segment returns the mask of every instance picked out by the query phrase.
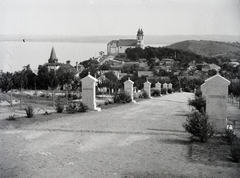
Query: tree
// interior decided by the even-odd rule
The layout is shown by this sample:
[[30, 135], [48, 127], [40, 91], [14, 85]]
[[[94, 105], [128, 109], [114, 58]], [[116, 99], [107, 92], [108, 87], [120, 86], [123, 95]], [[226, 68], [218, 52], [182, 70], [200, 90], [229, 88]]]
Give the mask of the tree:
[[1, 77], [0, 78], [0, 89], [1, 87], [2, 91], [6, 91], [6, 92], [10, 90], [11, 88], [12, 90], [13, 84], [13, 80], [12, 82], [13, 75], [12, 73], [6, 72], [7, 73], [2, 73]]
[[57, 87], [59, 82], [58, 81], [58, 77], [57, 79], [56, 72], [53, 70], [52, 69], [49, 73], [49, 78], [48, 76], [49, 80], [49, 84], [48, 84], [52, 91], [52, 103], [54, 107], [54, 91]]
[[49, 75], [47, 66], [43, 65], [39, 65], [38, 69], [37, 82], [37, 87], [40, 89], [48, 89], [49, 79]]

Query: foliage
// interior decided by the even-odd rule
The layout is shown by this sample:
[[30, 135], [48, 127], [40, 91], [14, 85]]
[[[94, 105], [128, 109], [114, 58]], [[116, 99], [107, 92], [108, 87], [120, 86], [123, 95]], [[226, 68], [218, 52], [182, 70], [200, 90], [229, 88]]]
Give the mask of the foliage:
[[71, 84], [74, 79], [75, 72], [74, 72], [73, 68], [70, 67], [72, 66], [65, 65], [67, 66], [62, 66], [57, 70], [56, 75], [60, 85]]
[[13, 114], [14, 115], [9, 115], [8, 118], [5, 119], [8, 120], [12, 121], [17, 119], [19, 117], [17, 115]]
[[49, 82], [48, 80], [48, 85], [52, 90], [56, 89], [59, 83], [58, 79], [56, 75], [56, 72], [53, 70], [52, 69], [49, 73], [49, 78], [48, 76]]
[[237, 137], [235, 133], [234, 135], [234, 130], [229, 129], [225, 129], [225, 133], [221, 135], [221, 139], [227, 143], [229, 145], [231, 145], [236, 141]]
[[72, 103], [68, 104], [67, 108], [66, 106], [66, 111], [68, 114], [72, 114], [80, 112], [86, 112], [88, 109], [88, 107], [84, 104], [81, 102], [79, 103]]
[[148, 99], [146, 98], [150, 98], [149, 97], [148, 93], [144, 90], [143, 89], [142, 94], [143, 98]]
[[167, 89], [166, 88], [162, 88], [161, 93], [162, 94], [167, 94]]
[[170, 95], [173, 91], [171, 88], [168, 88], [167, 91]]
[[37, 82], [37, 87], [40, 89], [48, 89], [49, 77], [48, 69], [47, 66], [43, 65], [39, 65], [38, 69]]
[[239, 163], [240, 161], [240, 141], [239, 141], [235, 143], [231, 146], [230, 151], [231, 151], [231, 155], [233, 162]]
[[194, 110], [196, 111], [194, 111], [188, 115], [188, 116], [185, 123], [184, 122], [183, 126], [187, 132], [188, 132], [194, 136], [199, 137], [201, 142], [205, 142], [212, 136], [214, 132], [214, 128], [213, 123], [210, 123], [209, 120], [208, 115], [207, 115], [204, 113], [199, 113], [201, 112]]
[[152, 89], [151, 94], [153, 96], [160, 96], [161, 95], [161, 91], [157, 89]]
[[194, 99], [189, 99], [188, 101], [188, 105], [193, 107], [200, 112], [203, 113], [206, 111], [206, 100], [201, 96], [199, 97], [195, 96]]
[[64, 109], [64, 105], [61, 104], [61, 101], [59, 96], [56, 101], [56, 104], [55, 105], [57, 113], [62, 113]]
[[25, 110], [28, 118], [32, 118], [34, 115], [34, 110], [32, 106], [30, 105], [29, 105], [23, 110]]
[[198, 97], [202, 97], [202, 91], [198, 88], [197, 90], [196, 88], [195, 96]]
[[13, 77], [12, 73], [7, 72], [5, 73], [3, 72], [0, 78], [0, 89], [1, 87], [2, 91], [6, 91], [6, 92], [10, 90], [10, 88], [11, 90], [13, 86], [12, 77]]
[[119, 102], [124, 103], [128, 103], [132, 101], [131, 97], [129, 93], [125, 91], [120, 91], [120, 92], [115, 94], [114, 99], [114, 103], [121, 103]]

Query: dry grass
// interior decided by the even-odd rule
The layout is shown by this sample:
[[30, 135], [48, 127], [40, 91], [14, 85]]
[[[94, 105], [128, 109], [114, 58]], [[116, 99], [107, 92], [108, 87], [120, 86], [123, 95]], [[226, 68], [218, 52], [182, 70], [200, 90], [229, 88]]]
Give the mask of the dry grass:
[[190, 145], [189, 156], [192, 161], [195, 161], [200, 162], [204, 164], [220, 166], [224, 166], [231, 167], [240, 166], [240, 164], [233, 163], [231, 157], [230, 148], [231, 146], [226, 143], [227, 142], [222, 141], [220, 136], [213, 136], [212, 138], [207, 141], [209, 142], [203, 143], [196, 140], [193, 140], [191, 144]]

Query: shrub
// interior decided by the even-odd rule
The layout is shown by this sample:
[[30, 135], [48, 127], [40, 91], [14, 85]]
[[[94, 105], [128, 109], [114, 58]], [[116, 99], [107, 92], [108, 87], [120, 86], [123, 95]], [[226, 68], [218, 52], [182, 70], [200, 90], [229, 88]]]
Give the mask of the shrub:
[[161, 93], [162, 94], [166, 94], [167, 93], [167, 89], [166, 88], [162, 88]]
[[61, 101], [59, 97], [58, 97], [56, 101], [56, 104], [55, 105], [57, 113], [62, 113], [64, 109], [64, 105], [61, 104]]
[[32, 118], [34, 115], [34, 110], [31, 105], [29, 105], [23, 110], [25, 110], [28, 118]]
[[195, 96], [198, 97], [202, 97], [202, 91], [199, 89], [197, 89], [195, 93]]
[[240, 161], [240, 142], [239, 141], [235, 143], [231, 146], [230, 152], [231, 150], [231, 155], [233, 162], [239, 163]]
[[132, 101], [131, 97], [129, 93], [125, 91], [121, 91], [121, 92], [115, 94], [114, 99], [114, 103], [118, 103], [122, 102], [123, 103], [127, 102], [128, 103]]
[[188, 132], [194, 136], [199, 137], [201, 142], [205, 142], [212, 136], [214, 132], [214, 128], [213, 123], [210, 123], [209, 120], [208, 115], [207, 115], [204, 113], [200, 113], [200, 112], [195, 110], [195, 111], [190, 114], [187, 118], [185, 124], [184, 122], [183, 126], [187, 132]]
[[13, 114], [14, 115], [9, 115], [8, 118], [5, 119], [8, 120], [12, 121], [17, 119], [19, 117], [17, 115]]
[[66, 112], [69, 114], [73, 114], [79, 112], [86, 112], [88, 109], [88, 107], [84, 104], [81, 102], [79, 103], [70, 103], [66, 108]]
[[167, 91], [170, 95], [173, 91], [171, 88], [168, 88]]
[[143, 99], [144, 97], [145, 99], [148, 98], [149, 98], [149, 97], [148, 93], [144, 90], [142, 92]]
[[206, 100], [202, 97], [196, 97], [196, 95], [194, 99], [189, 99], [188, 101], [188, 105], [193, 107], [200, 112], [203, 113], [206, 111]]
[[153, 89], [151, 95], [154, 96], [160, 96], [161, 94], [160, 90], [156, 89]]
[[235, 141], [237, 138], [238, 137], [234, 134], [234, 130], [229, 129], [225, 129], [225, 133], [221, 135], [221, 139], [227, 143], [228, 145], [232, 145]]

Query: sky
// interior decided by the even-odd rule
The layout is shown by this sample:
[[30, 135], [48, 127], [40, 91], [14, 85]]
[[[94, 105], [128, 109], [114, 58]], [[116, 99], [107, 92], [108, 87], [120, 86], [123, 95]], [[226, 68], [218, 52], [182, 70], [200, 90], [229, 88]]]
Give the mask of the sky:
[[206, 35], [210, 34], [225, 35], [240, 35], [240, 0], [0, 0], [0, 34], [17, 35], [24, 35], [28, 34], [35, 35], [75, 35], [80, 36], [131, 35], [135, 35], [138, 28], [142, 28], [145, 34], [152, 35]]

